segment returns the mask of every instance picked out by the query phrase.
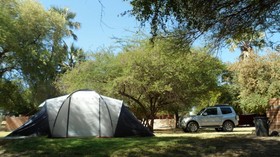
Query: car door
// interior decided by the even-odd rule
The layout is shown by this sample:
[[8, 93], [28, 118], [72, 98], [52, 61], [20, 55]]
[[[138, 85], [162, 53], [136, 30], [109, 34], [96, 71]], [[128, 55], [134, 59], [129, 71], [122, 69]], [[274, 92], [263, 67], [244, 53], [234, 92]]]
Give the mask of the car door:
[[219, 115], [217, 108], [207, 108], [202, 114], [200, 117], [201, 119], [200, 118], [201, 124], [201, 126], [218, 126], [220, 122], [221, 117]]

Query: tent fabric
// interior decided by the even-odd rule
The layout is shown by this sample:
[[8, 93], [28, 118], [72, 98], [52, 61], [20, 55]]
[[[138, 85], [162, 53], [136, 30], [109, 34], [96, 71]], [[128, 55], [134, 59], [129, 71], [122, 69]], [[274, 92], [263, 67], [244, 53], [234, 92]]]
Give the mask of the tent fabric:
[[7, 136], [37, 136], [46, 135], [50, 137], [90, 137], [94, 136], [103, 137], [115, 137], [138, 136], [153, 136], [153, 134], [139, 122], [136, 118], [123, 103], [123, 101], [101, 95], [93, 91], [85, 90], [87, 91], [76, 91], [71, 94], [47, 100], [38, 106], [42, 109], [32, 117], [22, 126]]
[[24, 124], [20, 127], [8, 135], [9, 136], [38, 136], [42, 135], [42, 136], [46, 135], [49, 136], [49, 129], [48, 120], [47, 116], [46, 109], [44, 106], [43, 108], [33, 116]]
[[[147, 133], [146, 129], [138, 120], [128, 109], [127, 107], [123, 105], [122, 107], [118, 121], [119, 121], [115, 132], [115, 137], [132, 136], [136, 135], [139, 136], [152, 136], [154, 135], [150, 132], [148, 131]], [[130, 118], [133, 117], [135, 118]]]

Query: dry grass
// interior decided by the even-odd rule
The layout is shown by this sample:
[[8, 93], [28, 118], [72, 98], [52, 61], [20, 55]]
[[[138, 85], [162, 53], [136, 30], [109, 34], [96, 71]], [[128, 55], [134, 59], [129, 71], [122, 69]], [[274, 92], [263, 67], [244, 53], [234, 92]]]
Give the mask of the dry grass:
[[180, 137], [193, 137], [208, 138], [212, 138], [224, 136], [244, 135], [255, 135], [255, 128], [253, 127], [236, 127], [233, 132], [217, 132], [213, 129], [202, 129], [200, 130], [196, 133], [186, 133], [181, 130], [182, 129], [170, 130], [157, 130], [155, 131], [155, 135], [159, 137]]
[[11, 132], [0, 132], [0, 138], [4, 137], [10, 133]]

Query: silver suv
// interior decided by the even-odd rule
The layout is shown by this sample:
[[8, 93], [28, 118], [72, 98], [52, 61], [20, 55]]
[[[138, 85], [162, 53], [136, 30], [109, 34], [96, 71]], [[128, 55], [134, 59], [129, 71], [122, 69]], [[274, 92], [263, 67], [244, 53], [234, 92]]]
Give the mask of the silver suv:
[[234, 127], [238, 125], [239, 116], [238, 118], [238, 116], [232, 107], [228, 105], [215, 105], [217, 106], [208, 107], [201, 110], [197, 115], [184, 117], [180, 120], [179, 126], [186, 132], [195, 132], [200, 128], [210, 127], [216, 129], [216, 131], [226, 131], [228, 132], [233, 131]]

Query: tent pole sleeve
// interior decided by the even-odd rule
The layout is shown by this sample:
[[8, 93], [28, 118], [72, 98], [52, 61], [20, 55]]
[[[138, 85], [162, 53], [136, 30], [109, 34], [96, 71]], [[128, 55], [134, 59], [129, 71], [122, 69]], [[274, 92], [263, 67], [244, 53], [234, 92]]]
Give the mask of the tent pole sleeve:
[[99, 137], [101, 137], [101, 116], [100, 118], [101, 112], [101, 103], [100, 105], [101, 102], [99, 97]]
[[[111, 115], [108, 105], [101, 95], [100, 96], [100, 97], [104, 103], [106, 107], [110, 120], [112, 132], [114, 135], [113, 124]], [[100, 101], [100, 100], [99, 99], [99, 101]], [[122, 103], [122, 105], [123, 105], [123, 104]]]
[[66, 134], [66, 137], [68, 137], [69, 121], [70, 113], [71, 97], [72, 98], [71, 96], [69, 99], [68, 109], [67, 118]]
[[59, 114], [65, 102], [68, 98], [70, 98], [71, 95], [69, 95], [62, 103], [58, 111], [54, 121], [53, 126], [49, 126], [52, 127], [51, 137], [53, 134], [54, 130], [57, 120]]

